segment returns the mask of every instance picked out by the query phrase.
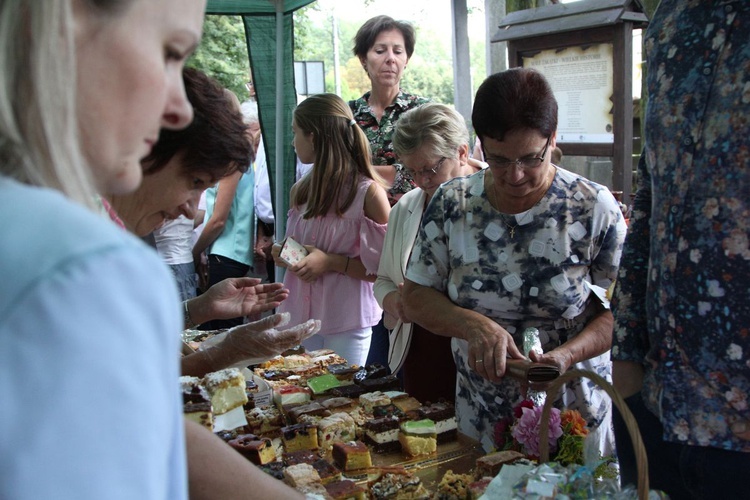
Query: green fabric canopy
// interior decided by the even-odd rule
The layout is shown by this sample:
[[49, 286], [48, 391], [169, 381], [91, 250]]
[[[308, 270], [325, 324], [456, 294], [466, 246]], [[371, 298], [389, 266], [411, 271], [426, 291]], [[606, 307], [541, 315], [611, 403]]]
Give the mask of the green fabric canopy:
[[315, 0], [207, 0], [207, 15], [240, 15], [243, 19], [253, 80], [257, 97], [259, 114], [264, 141], [275, 216], [277, 239], [284, 236], [290, 189], [295, 177], [296, 159], [291, 145], [292, 137], [291, 129], [292, 113], [297, 104], [294, 77], [293, 39], [293, 12]]
[[[207, 7], [207, 14], [214, 14], [243, 15], [266, 14], [275, 14], [277, 10], [276, 1], [272, 0], [209, 0]], [[310, 3], [315, 0], [287, 0], [282, 2], [281, 9], [283, 13], [290, 13]]]

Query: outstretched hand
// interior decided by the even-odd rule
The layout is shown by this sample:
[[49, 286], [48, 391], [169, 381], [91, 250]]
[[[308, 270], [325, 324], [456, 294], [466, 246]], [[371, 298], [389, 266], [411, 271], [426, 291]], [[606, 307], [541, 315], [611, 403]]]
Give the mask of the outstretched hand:
[[244, 277], [242, 278], [228, 278], [214, 285], [203, 294], [191, 300], [190, 308], [193, 319], [197, 324], [216, 319], [227, 319], [263, 313], [279, 306], [288, 296], [288, 290], [280, 283], [261, 283], [261, 279]]
[[211, 349], [212, 365], [226, 367], [241, 361], [251, 364], [256, 364], [267, 360], [297, 345], [320, 330], [320, 320], [313, 320], [282, 330], [277, 329], [288, 323], [289, 319], [289, 313], [281, 313], [272, 315], [258, 321], [238, 326], [229, 330], [225, 338]]

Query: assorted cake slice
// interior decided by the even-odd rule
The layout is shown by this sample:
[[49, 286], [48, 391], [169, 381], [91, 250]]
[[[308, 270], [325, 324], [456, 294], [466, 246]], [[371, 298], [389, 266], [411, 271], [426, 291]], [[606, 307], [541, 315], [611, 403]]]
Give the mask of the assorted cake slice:
[[457, 440], [457, 425], [454, 405], [448, 402], [439, 402], [420, 407], [417, 411], [420, 419], [427, 419], [432, 420], [435, 424], [437, 436], [437, 442], [442, 443]]
[[310, 401], [311, 397], [311, 391], [306, 388], [293, 385], [289, 385], [276, 388], [273, 392], [273, 397], [274, 401], [278, 407], [281, 407], [292, 404], [302, 404]]
[[437, 493], [436, 498], [443, 500], [463, 500], [467, 498], [469, 494], [469, 485], [474, 482], [473, 476], [469, 474], [456, 474], [451, 470], [447, 470], [443, 476], [437, 487]]
[[352, 417], [346, 413], [335, 413], [322, 419], [317, 423], [318, 433], [318, 442], [320, 447], [324, 450], [328, 450], [337, 442], [346, 442], [356, 440], [356, 424]]
[[382, 392], [378, 391], [371, 392], [365, 393], [359, 396], [359, 402], [362, 407], [366, 413], [373, 414], [373, 408], [377, 406], [381, 406], [391, 404], [391, 399]]
[[318, 439], [317, 426], [313, 424], [304, 422], [284, 427], [280, 430], [285, 453], [289, 453], [301, 450], [313, 450], [318, 448]]
[[398, 438], [400, 427], [400, 423], [399, 418], [389, 417], [368, 420], [364, 425], [364, 441], [377, 453], [388, 453], [398, 451], [402, 448]]
[[475, 477], [479, 479], [486, 476], [491, 477], [495, 477], [499, 472], [503, 465], [511, 464], [525, 457], [522, 453], [512, 450], [505, 450], [492, 453], [481, 457], [476, 460]]
[[196, 377], [182, 376], [180, 382], [183, 398], [183, 411], [185, 418], [201, 425], [212, 431], [213, 429], [213, 410], [208, 392], [200, 379]]
[[424, 486], [419, 477], [406, 471], [390, 471], [382, 474], [369, 484], [369, 488], [371, 497], [376, 500], [406, 499], [425, 500], [430, 498], [430, 493]]
[[404, 453], [412, 457], [431, 454], [437, 451], [436, 427], [434, 421], [427, 419], [415, 421], [406, 421], [401, 423], [398, 438]]
[[333, 443], [332, 456], [335, 464], [344, 471], [350, 471], [369, 468], [372, 467], [372, 462], [369, 448], [362, 441], [354, 441], [343, 443]]
[[228, 368], [226, 369], [209, 373], [203, 379], [203, 384], [206, 388], [210, 397], [214, 414], [218, 415], [226, 413], [237, 407], [242, 406], [248, 402], [245, 379], [240, 370], [236, 368]]
[[367, 491], [365, 487], [358, 484], [350, 480], [344, 479], [337, 481], [331, 482], [325, 485], [326, 493], [334, 500], [367, 500]]
[[271, 440], [264, 437], [262, 438], [252, 434], [241, 435], [234, 439], [229, 441], [228, 444], [237, 451], [251, 461], [257, 465], [263, 465], [275, 461], [276, 455]]
[[[419, 477], [398, 467], [378, 466], [390, 458], [377, 457], [375, 465], [371, 453], [400, 453], [406, 464], [420, 464], [436, 453], [438, 444], [458, 439], [454, 405], [445, 401], [423, 404], [400, 389], [400, 381], [382, 365], [352, 366], [328, 349], [313, 353], [300, 353], [273, 359], [255, 372], [267, 381], [273, 392], [265, 392], [258, 405], [254, 405], [254, 394], [258, 392], [258, 385], [252, 380], [247, 381], [238, 369], [229, 369], [209, 374], [202, 378], [181, 377], [186, 417], [212, 429], [214, 414], [222, 414], [245, 404], [247, 425], [219, 433], [230, 446], [268, 473], [311, 497], [330, 499], [454, 499], [477, 498], [503, 465], [523, 457], [518, 452], [499, 452], [478, 458], [471, 474], [445, 473], [433, 492], [429, 492]], [[361, 484], [365, 476], [369, 478], [367, 485]]]
[[323, 458], [319, 458], [310, 464], [317, 471], [321, 481], [324, 485], [330, 482], [341, 480], [342, 476], [341, 470], [332, 464], [327, 460]]
[[284, 474], [284, 481], [292, 487], [294, 488], [306, 485], [312, 483], [321, 483], [321, 479], [317, 471], [312, 465], [305, 463], [301, 463], [287, 467]]

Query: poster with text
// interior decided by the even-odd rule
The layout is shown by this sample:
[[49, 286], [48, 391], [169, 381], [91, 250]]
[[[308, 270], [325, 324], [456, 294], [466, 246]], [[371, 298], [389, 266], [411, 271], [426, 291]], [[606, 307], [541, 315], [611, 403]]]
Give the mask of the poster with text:
[[541, 51], [533, 56], [523, 58], [523, 66], [536, 69], [543, 73], [550, 83], [559, 107], [557, 142], [598, 143], [612, 143], [614, 139], [612, 124], [613, 124], [613, 48], [611, 44], [596, 44], [585, 48], [577, 47]]

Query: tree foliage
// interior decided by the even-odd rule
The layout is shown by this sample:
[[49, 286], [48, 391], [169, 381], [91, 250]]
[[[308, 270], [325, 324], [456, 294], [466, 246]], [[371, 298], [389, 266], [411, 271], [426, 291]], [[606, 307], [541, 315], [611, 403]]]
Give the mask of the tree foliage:
[[187, 62], [188, 66], [199, 69], [218, 80], [221, 84], [235, 93], [242, 102], [247, 96], [247, 90], [245, 85], [249, 77], [249, 62], [244, 27], [241, 16], [208, 15], [204, 21], [203, 30], [203, 37], [200, 45], [194, 54]]

